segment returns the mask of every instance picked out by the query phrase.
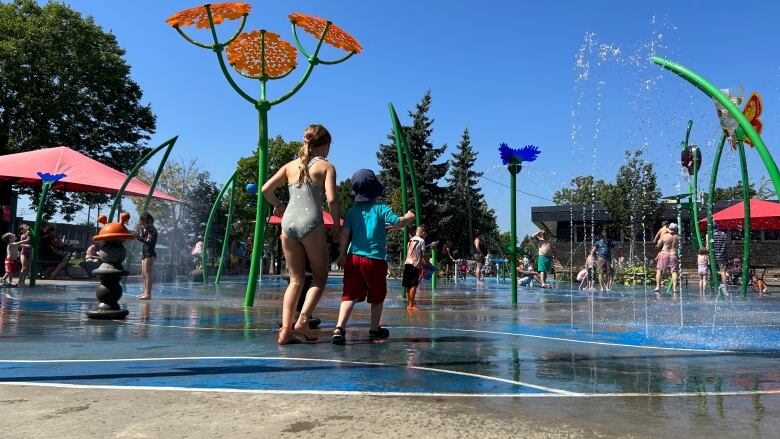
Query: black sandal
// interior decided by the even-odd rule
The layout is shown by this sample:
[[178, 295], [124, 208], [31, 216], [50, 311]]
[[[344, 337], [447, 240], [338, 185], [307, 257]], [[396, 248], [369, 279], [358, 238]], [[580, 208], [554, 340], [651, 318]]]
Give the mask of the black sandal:
[[371, 330], [369, 330], [369, 340], [373, 341], [374, 340], [378, 340], [387, 339], [389, 336], [389, 330], [380, 326], [377, 331]]
[[[345, 345], [346, 343], [346, 331], [343, 327], [338, 326], [334, 328], [334, 334], [333, 334], [331, 339], [331, 343], [335, 345]], [[335, 334], [336, 330], [340, 332], [340, 334]]]

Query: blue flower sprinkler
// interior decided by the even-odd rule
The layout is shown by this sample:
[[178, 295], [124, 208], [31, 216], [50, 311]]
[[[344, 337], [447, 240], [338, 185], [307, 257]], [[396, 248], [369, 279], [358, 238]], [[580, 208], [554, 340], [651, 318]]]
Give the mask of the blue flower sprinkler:
[[523, 162], [531, 162], [536, 160], [540, 154], [540, 150], [535, 145], [527, 145], [521, 148], [511, 148], [505, 143], [501, 143], [499, 149], [502, 162], [507, 168], [510, 174], [510, 203], [511, 241], [510, 256], [512, 279], [512, 303], [515, 308], [517, 304], [517, 239], [516, 216], [516, 176], [521, 171]]

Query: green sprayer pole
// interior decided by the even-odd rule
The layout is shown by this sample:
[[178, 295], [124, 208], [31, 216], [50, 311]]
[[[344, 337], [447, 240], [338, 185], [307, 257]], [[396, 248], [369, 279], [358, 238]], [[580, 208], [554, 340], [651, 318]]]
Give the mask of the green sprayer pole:
[[120, 201], [123, 196], [127, 186], [136, 176], [140, 170], [153, 156], [164, 148], [168, 148], [160, 165], [156, 174], [145, 204], [147, 206], [149, 198], [154, 191], [160, 174], [169, 154], [171, 149], [179, 137], [175, 136], [168, 140], [145, 155], [132, 169], [127, 175], [125, 180], [116, 194], [113, 201], [108, 217], [108, 222], [112, 222], [114, 218], [114, 214], [117, 213]]
[[403, 147], [411, 182], [414, 201], [415, 209], [415, 223], [418, 228], [422, 223], [423, 214], [418, 189], [414, 164], [409, 146], [404, 135], [403, 140]]
[[738, 150], [740, 161], [743, 194], [744, 212], [743, 248], [742, 267], [741, 292], [743, 299], [747, 294], [747, 289], [749, 281], [750, 247], [751, 236], [750, 229], [750, 194], [749, 181], [744, 144], [740, 137], [738, 144]]
[[694, 72], [682, 66], [658, 57], [652, 57], [652, 61], [661, 66], [675, 73], [694, 85], [711, 98], [717, 100], [731, 115], [736, 120], [746, 136], [749, 138], [762, 160], [774, 185], [776, 193], [780, 194], [780, 172], [768, 149], [764, 143], [761, 137], [739, 108], [735, 104], [731, 102], [727, 96], [716, 87], [706, 80]]
[[203, 274], [203, 285], [207, 284], [208, 278], [209, 268], [207, 264], [208, 258], [208, 251], [209, 247], [208, 240], [214, 218], [228, 188], [232, 186], [237, 172], [235, 170], [224, 184], [217, 196], [212, 206], [207, 222], [203, 237], [203, 250], [201, 256], [202, 260], [201, 262]]
[[510, 253], [511, 282], [512, 305], [516, 306], [518, 301], [517, 292], [517, 230], [516, 207], [516, 177], [519, 170], [519, 164], [514, 163], [510, 163], [508, 167], [510, 174], [510, 246], [511, 244]]
[[258, 181], [257, 202], [253, 240], [253, 247], [247, 286], [245, 295], [244, 306], [249, 307], [253, 306], [257, 285], [262, 269], [262, 260], [264, 252], [263, 246], [265, 229], [265, 222], [267, 207], [261, 188], [267, 179], [268, 169], [268, 108], [259, 104], [258, 109], [259, 130], [258, 153]]
[[708, 240], [707, 244], [709, 255], [713, 288], [715, 292], [719, 294], [719, 288], [720, 282], [718, 270], [718, 264], [715, 258], [713, 243], [713, 200], [719, 167], [720, 162], [725, 142], [727, 137], [724, 132], [716, 148], [711, 171], [709, 189], [707, 201], [707, 220]]
[[699, 225], [698, 210], [698, 158], [700, 154], [700, 149], [696, 146], [693, 150], [694, 159], [693, 168], [691, 199], [691, 221], [690, 223], [691, 227], [695, 232], [695, 240], [694, 245], [696, 252], [703, 246], [701, 234]]
[[233, 180], [230, 194], [228, 212], [222, 249], [217, 272], [215, 278], [215, 284], [219, 284], [222, 274], [224, 261], [227, 257], [233, 218], [234, 202], [236, 187], [235, 180]]
[[30, 281], [29, 286], [34, 287], [35, 286], [38, 274], [37, 266], [38, 258], [38, 250], [40, 238], [40, 233], [42, 218], [48, 194], [53, 183], [48, 181], [42, 181], [41, 191], [37, 208], [36, 217], [33, 229], [31, 247], [31, 259], [29, 277], [30, 275]]

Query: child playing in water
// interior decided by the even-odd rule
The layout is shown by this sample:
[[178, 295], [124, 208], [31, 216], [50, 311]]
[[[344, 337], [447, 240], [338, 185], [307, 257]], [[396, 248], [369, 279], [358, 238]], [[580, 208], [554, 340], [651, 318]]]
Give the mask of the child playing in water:
[[421, 270], [424, 266], [425, 261], [423, 253], [426, 246], [424, 239], [427, 233], [425, 227], [421, 225], [416, 230], [416, 234], [409, 241], [407, 252], [407, 257], [405, 261], [402, 283], [402, 286], [407, 289], [407, 310], [412, 310], [416, 309], [415, 298], [420, 279], [422, 274]]
[[697, 261], [699, 280], [699, 291], [700, 295], [705, 295], [709, 263], [708, 249], [705, 246], [699, 249]]
[[364, 300], [371, 304], [371, 319], [369, 333], [369, 340], [387, 339], [390, 331], [379, 326], [387, 290], [386, 280], [388, 269], [385, 259], [386, 255], [386, 224], [402, 227], [412, 222], [415, 216], [411, 210], [400, 219], [385, 203], [374, 202], [376, 198], [382, 195], [384, 188], [371, 170], [361, 168], [351, 178], [355, 204], [347, 211], [343, 228], [340, 238], [340, 254], [337, 262], [338, 266], [344, 268], [344, 287], [337, 324], [331, 339], [332, 344], [341, 345], [346, 344], [346, 325], [355, 304]]
[[585, 266], [587, 277], [587, 290], [594, 290], [595, 278], [595, 270], [597, 258], [597, 250], [594, 245], [586, 259], [586, 268]]
[[669, 225], [669, 221], [662, 221], [661, 226], [661, 227], [656, 234], [653, 240], [653, 244], [657, 244], [658, 242], [665, 234], [670, 233]]
[[7, 245], [7, 249], [5, 263], [5, 273], [1, 280], [2, 286], [14, 286], [13, 281], [14, 274], [20, 272], [20, 262], [19, 264], [20, 250], [21, 246], [27, 243], [30, 240], [17, 242], [15, 234], [9, 232], [2, 236], [2, 241]]
[[754, 275], [752, 278], [753, 285], [754, 285], [761, 296], [766, 293], [768, 292], [768, 287], [767, 285], [762, 278], [758, 277]]

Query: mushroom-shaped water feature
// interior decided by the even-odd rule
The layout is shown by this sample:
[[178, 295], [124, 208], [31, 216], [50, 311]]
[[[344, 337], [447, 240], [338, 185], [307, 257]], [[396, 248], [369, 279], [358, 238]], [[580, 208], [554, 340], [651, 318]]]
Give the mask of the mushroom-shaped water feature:
[[130, 312], [120, 307], [118, 303], [123, 291], [120, 280], [129, 273], [123, 268], [122, 263], [127, 256], [127, 252], [122, 241], [135, 240], [135, 236], [125, 227], [130, 218], [129, 213], [121, 213], [119, 222], [107, 223], [107, 216], [101, 215], [97, 221], [103, 225], [98, 234], [94, 236], [93, 240], [104, 243], [98, 253], [102, 264], [96, 269], [91, 272], [99, 277], [100, 283], [96, 289], [96, 295], [99, 303], [97, 307], [86, 312], [87, 318], [107, 320], [124, 319]]

